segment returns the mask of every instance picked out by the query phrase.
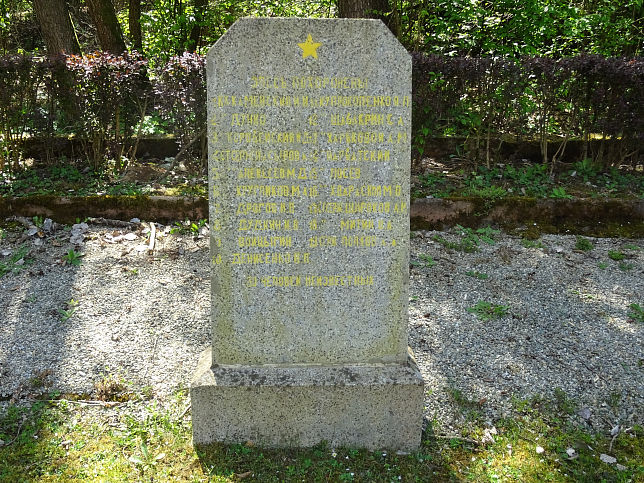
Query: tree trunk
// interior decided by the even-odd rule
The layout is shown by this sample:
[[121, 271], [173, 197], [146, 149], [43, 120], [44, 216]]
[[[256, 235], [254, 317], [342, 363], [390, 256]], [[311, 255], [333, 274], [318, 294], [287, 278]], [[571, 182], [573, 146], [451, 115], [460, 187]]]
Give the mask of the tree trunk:
[[381, 19], [396, 36], [398, 33], [397, 23], [395, 20], [394, 12], [391, 11], [388, 0], [338, 0], [338, 17], [343, 18], [374, 18]]
[[191, 29], [189, 36], [188, 48], [186, 49], [190, 52], [195, 52], [198, 48], [201, 37], [202, 24], [207, 6], [208, 2], [207, 0], [194, 0], [194, 14], [195, 20], [194, 24]]
[[47, 49], [48, 55], [52, 57], [63, 53], [81, 55], [81, 50], [75, 35], [65, 0], [34, 0], [34, 9]]
[[389, 11], [388, 0], [338, 0], [338, 16], [342, 18], [379, 18], [379, 16]]
[[111, 0], [86, 0], [90, 16], [97, 30], [97, 34], [100, 46], [103, 50], [119, 56], [126, 51], [126, 47], [123, 38], [121, 29]]
[[140, 25], [141, 15], [141, 0], [129, 0], [129, 4], [128, 19], [130, 35], [133, 49], [142, 54], [143, 50], [141, 24]]

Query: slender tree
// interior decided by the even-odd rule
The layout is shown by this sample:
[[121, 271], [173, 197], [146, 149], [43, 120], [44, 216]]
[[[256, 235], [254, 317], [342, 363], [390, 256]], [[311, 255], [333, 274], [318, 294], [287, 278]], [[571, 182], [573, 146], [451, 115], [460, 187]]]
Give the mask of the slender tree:
[[187, 50], [191, 52], [195, 52], [199, 45], [201, 38], [201, 34], [202, 26], [208, 2], [207, 0], [194, 0], [194, 13], [195, 21], [192, 27], [189, 35], [188, 48]]
[[127, 50], [125, 44], [120, 26], [118, 22], [113, 4], [111, 0], [86, 0], [90, 16], [97, 30], [98, 40], [102, 50], [119, 55]]
[[47, 50], [48, 55], [52, 57], [62, 53], [79, 55], [81, 51], [79, 44], [76, 37], [65, 0], [34, 0], [33, 6]]

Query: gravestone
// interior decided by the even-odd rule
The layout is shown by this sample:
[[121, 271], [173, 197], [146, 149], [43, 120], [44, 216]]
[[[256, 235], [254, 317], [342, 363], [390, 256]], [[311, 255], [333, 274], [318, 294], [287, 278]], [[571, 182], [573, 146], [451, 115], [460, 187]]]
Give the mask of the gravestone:
[[253, 441], [264, 446], [311, 446], [323, 441], [336, 445], [409, 450], [420, 444], [424, 384], [407, 345], [408, 302], [411, 58], [380, 20], [342, 19], [246, 18], [238, 20], [207, 54], [207, 66], [212, 294], [212, 348], [203, 353], [191, 385], [194, 443]]

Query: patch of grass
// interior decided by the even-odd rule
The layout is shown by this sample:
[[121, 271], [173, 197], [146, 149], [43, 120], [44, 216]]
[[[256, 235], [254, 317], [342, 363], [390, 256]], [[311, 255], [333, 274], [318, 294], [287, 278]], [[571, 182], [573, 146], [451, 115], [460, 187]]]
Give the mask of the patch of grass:
[[419, 261], [413, 261], [410, 263], [414, 266], [421, 266], [426, 268], [430, 268], [436, 265], [437, 262], [434, 260], [432, 256], [424, 254], [421, 254], [417, 257], [421, 260]]
[[475, 278], [482, 280], [484, 280], [488, 279], [488, 275], [484, 273], [472, 270], [466, 272], [466, 275]]
[[608, 267], [608, 264], [605, 262], [599, 262], [597, 265], [599, 269], [604, 270]]
[[593, 243], [588, 239], [581, 236], [577, 236], [576, 239], [575, 249], [582, 251], [591, 251], [594, 247]]
[[621, 261], [618, 265], [618, 268], [623, 271], [629, 271], [633, 269], [635, 267], [634, 264]]
[[33, 261], [27, 257], [29, 250], [26, 246], [22, 245], [16, 249], [16, 250], [13, 254], [9, 255], [9, 259], [5, 261], [0, 261], [0, 278], [10, 272], [17, 272], [23, 269]]
[[[163, 408], [148, 400], [132, 410], [110, 412], [109, 423], [103, 409], [88, 407], [63, 400], [48, 402], [40, 401], [28, 407], [11, 405], [0, 417], [0, 481], [209, 481], [220, 482], [249, 481], [253, 482], [340, 481], [376, 482], [409, 481], [518, 481], [533, 483], [549, 481], [641, 481], [644, 474], [644, 428], [635, 425], [620, 433], [613, 439], [607, 434], [588, 432], [567, 422], [566, 412], [559, 409], [559, 403], [538, 398], [514, 403], [519, 415], [495, 421], [487, 443], [481, 442], [488, 426], [474, 420], [458, 434], [436, 436], [430, 422], [419, 450], [407, 455], [384, 451], [369, 451], [350, 448], [332, 448], [323, 443], [308, 449], [270, 449], [258, 447], [251, 442], [230, 445], [216, 444], [194, 448], [191, 441], [191, 422], [185, 411], [187, 403], [185, 393], [180, 393]], [[469, 400], [455, 389], [449, 396], [462, 408], [479, 409], [480, 403]], [[625, 469], [599, 461], [600, 453], [612, 454]], [[535, 451], [538, 445], [544, 452]]]
[[633, 303], [628, 306], [630, 310], [627, 315], [632, 321], [640, 323], [644, 323], [644, 308], [637, 303]]
[[525, 248], [535, 248], [539, 249], [544, 247], [543, 243], [539, 240], [535, 240], [523, 239], [521, 241], [521, 245]]
[[501, 232], [490, 227], [483, 227], [475, 230], [468, 227], [467, 228], [457, 224], [454, 229], [461, 237], [459, 241], [454, 242], [450, 241], [439, 235], [434, 235], [433, 240], [444, 246], [446, 248], [467, 253], [472, 253], [477, 251], [481, 241], [482, 242], [492, 245], [496, 243], [494, 237]]
[[505, 305], [493, 304], [489, 302], [485, 301], [479, 301], [473, 306], [467, 309], [468, 312], [473, 313], [480, 319], [485, 321], [497, 318], [500, 318], [508, 314], [509, 306]]
[[12, 272], [16, 272], [24, 268], [31, 263], [32, 260], [27, 257], [29, 249], [23, 245], [16, 249], [14, 253], [10, 255], [6, 261], [0, 261], [0, 278], [6, 274]]
[[619, 251], [611, 250], [608, 253], [608, 257], [613, 260], [616, 261], [620, 261], [624, 260], [625, 256], [625, 254]]

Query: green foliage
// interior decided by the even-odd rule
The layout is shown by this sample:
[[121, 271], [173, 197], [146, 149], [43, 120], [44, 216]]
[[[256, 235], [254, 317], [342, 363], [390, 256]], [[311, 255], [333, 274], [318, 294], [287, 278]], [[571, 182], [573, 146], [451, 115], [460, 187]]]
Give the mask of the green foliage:
[[65, 322], [71, 318], [75, 313], [78, 305], [78, 301], [72, 298], [67, 303], [65, 309], [59, 309], [58, 311], [61, 317], [61, 322]]
[[621, 261], [625, 259], [625, 254], [619, 251], [614, 250], [610, 250], [608, 253], [608, 257], [613, 260], [616, 261]]
[[543, 243], [539, 240], [522, 239], [521, 241], [521, 245], [525, 248], [544, 248], [544, 247]]
[[577, 175], [581, 177], [585, 183], [592, 179], [596, 178], [601, 168], [590, 158], [586, 158], [580, 161], [579, 161], [574, 164], [574, 169], [571, 173], [571, 175]]
[[187, 219], [183, 222], [175, 222], [174, 227], [170, 231], [171, 234], [181, 234], [185, 235], [190, 234], [195, 235], [195, 236], [199, 234], [201, 228], [207, 224], [207, 219], [201, 219], [196, 222], [193, 222]]
[[627, 315], [632, 321], [640, 323], [644, 323], [644, 308], [637, 303], [633, 303], [628, 306], [630, 310]]
[[[53, 402], [36, 401], [32, 406], [10, 404], [0, 417], [0, 481], [30, 481], [48, 479], [59, 481], [81, 480], [94, 481], [236, 481], [244, 480], [268, 482], [323, 481], [505, 481], [639, 481], [644, 469], [644, 429], [639, 425], [632, 425], [627, 432], [621, 430], [615, 437], [575, 426], [570, 415], [578, 404], [562, 390], [555, 390], [553, 396], [513, 401], [515, 414], [493, 422], [496, 429], [493, 440], [481, 445], [481, 440], [488, 425], [480, 421], [480, 402], [469, 398], [460, 389], [448, 388], [448, 394], [469, 422], [468, 427], [445, 438], [435, 438], [436, 429], [429, 423], [420, 449], [408, 455], [385, 451], [370, 451], [351, 448], [331, 448], [324, 444], [302, 449], [270, 449], [256, 446], [251, 442], [244, 444], [216, 444], [193, 448], [190, 418], [184, 414], [187, 403], [184, 393], [179, 393], [160, 408], [156, 401], [132, 402], [113, 408], [108, 416], [104, 411], [48, 396]], [[123, 382], [115, 376], [112, 381], [106, 381], [108, 400], [120, 401], [119, 391], [113, 392], [114, 386]], [[624, 468], [603, 464], [599, 459], [600, 452], [614, 455]], [[616, 393], [608, 398], [611, 404], [618, 403], [622, 396]], [[541, 455], [534, 450], [537, 444], [545, 449]], [[574, 457], [569, 457], [566, 451], [574, 448]]]
[[439, 235], [434, 235], [433, 240], [441, 244], [446, 248], [468, 253], [472, 253], [478, 250], [478, 245], [482, 242], [492, 245], [495, 244], [494, 236], [499, 234], [501, 231], [486, 227], [480, 228], [475, 230], [468, 227], [467, 228], [460, 225], [456, 225], [455, 230], [461, 237], [460, 241], [452, 242]]
[[31, 259], [27, 258], [28, 252], [29, 254], [29, 249], [23, 245], [22, 245], [16, 249], [14, 253], [9, 256], [8, 260], [4, 261], [0, 260], [0, 277], [1, 277], [10, 272], [16, 272], [24, 268], [31, 263]]
[[571, 199], [574, 197], [573, 196], [567, 193], [565, 187], [561, 186], [558, 186], [553, 188], [551, 193], [549, 196], [550, 198], [561, 199]]
[[475, 278], [482, 280], [484, 280], [488, 279], [488, 275], [484, 273], [476, 271], [471, 270], [466, 272], [466, 275]]
[[436, 265], [436, 261], [429, 255], [423, 254], [421, 254], [417, 257], [421, 260], [419, 261], [412, 261], [411, 264], [415, 266], [421, 266], [426, 268], [430, 268]]
[[480, 301], [473, 306], [467, 309], [468, 312], [473, 313], [480, 319], [485, 321], [506, 316], [509, 310], [509, 306], [505, 305], [494, 304], [486, 301]]
[[576, 238], [576, 242], [575, 247], [577, 250], [584, 251], [589, 251], [593, 249], [594, 247], [593, 243], [588, 239], [581, 236], [577, 236]]
[[70, 249], [62, 258], [63, 261], [71, 265], [78, 266], [82, 263], [82, 259], [81, 258], [85, 255], [84, 254], [77, 252], [73, 249]]
[[396, 3], [396, 14], [400, 16], [402, 25], [401, 39], [412, 50], [421, 50], [435, 54], [451, 56], [521, 56], [542, 54], [555, 57], [576, 55], [583, 52], [614, 56], [628, 56], [641, 55], [642, 41], [639, 20], [644, 14], [641, 0], [586, 2], [579, 0], [532, 0], [521, 2], [513, 0], [502, 0], [494, 2], [472, 2], [468, 0], [437, 0], [418, 7], [415, 2]]

